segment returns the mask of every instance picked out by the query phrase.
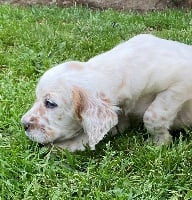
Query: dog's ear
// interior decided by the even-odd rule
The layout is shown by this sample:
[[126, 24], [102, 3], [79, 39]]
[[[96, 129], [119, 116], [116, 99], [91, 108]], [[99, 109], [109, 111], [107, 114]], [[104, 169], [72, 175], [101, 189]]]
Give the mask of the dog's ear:
[[86, 91], [81, 88], [77, 87], [74, 87], [72, 91], [72, 98], [74, 110], [75, 117], [79, 120], [83, 127], [84, 131], [88, 136], [88, 140], [90, 148], [94, 149], [96, 144], [106, 135], [108, 131], [118, 123], [118, 119], [117, 112], [119, 109], [115, 106], [110, 106], [108, 101], [105, 99], [100, 98], [99, 96], [95, 97], [89, 95]]

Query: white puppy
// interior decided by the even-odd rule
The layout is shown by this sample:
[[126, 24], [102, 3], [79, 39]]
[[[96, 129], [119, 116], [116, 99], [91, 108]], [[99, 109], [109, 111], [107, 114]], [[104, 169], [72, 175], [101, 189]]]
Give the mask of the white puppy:
[[147, 130], [151, 135], [152, 141], [159, 145], [171, 143], [172, 138], [169, 132], [169, 128], [180, 128], [192, 125], [192, 46], [186, 45], [178, 42], [161, 39], [151, 35], [143, 34], [134, 37], [126, 42], [119, 45], [107, 52], [94, 57], [87, 62], [78, 62], [74, 61], [61, 64], [48, 70], [41, 78], [36, 89], [36, 101], [33, 106], [22, 118], [22, 122], [25, 128], [27, 136], [34, 141], [44, 144], [52, 143], [72, 151], [84, 149], [84, 145], [88, 144], [94, 150], [96, 144], [114, 127], [118, 124], [120, 131], [129, 126], [129, 117], [135, 115], [142, 120]]

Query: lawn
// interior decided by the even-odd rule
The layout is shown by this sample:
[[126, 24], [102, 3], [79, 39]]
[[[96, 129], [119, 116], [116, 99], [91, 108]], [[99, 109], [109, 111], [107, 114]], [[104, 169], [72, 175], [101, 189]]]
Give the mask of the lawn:
[[129, 130], [114, 137], [107, 136], [104, 140], [98, 144], [95, 151], [87, 150], [83, 152], [72, 153], [54, 148], [46, 148], [28, 140], [20, 123], [21, 116], [30, 108], [35, 98], [34, 92], [37, 81], [44, 71], [56, 64], [68, 60], [79, 60], [84, 61], [93, 56], [109, 49], [115, 45], [139, 33], [151, 33], [161, 37], [180, 41], [192, 45], [192, 11], [183, 11], [171, 10], [145, 13], [119, 12], [111, 10], [99, 11], [78, 7], [65, 8], [49, 7], [15, 7], [7, 5], [0, 5], [0, 200], [29, 200], [33, 199], [48, 200], [90, 199], [145, 200], [187, 200], [192, 199], [192, 137], [191, 130], [185, 129], [182, 135], [178, 136], [170, 147], [155, 147], [145, 143], [143, 137], [146, 133], [142, 128]]

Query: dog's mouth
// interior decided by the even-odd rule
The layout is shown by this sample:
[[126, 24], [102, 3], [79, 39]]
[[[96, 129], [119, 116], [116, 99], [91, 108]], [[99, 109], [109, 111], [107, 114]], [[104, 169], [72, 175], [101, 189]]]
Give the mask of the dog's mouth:
[[52, 143], [53, 141], [54, 136], [53, 131], [49, 130], [47, 130], [43, 127], [45, 126], [41, 126], [37, 127], [33, 129], [29, 129], [25, 130], [25, 133], [27, 137], [31, 140], [35, 142], [37, 142], [41, 144], [45, 144]]
[[41, 144], [45, 144], [48, 143], [47, 139], [48, 141], [46, 134], [43, 134], [36, 130], [32, 130], [34, 131], [25, 131], [26, 136], [31, 140], [35, 142], [37, 142]]

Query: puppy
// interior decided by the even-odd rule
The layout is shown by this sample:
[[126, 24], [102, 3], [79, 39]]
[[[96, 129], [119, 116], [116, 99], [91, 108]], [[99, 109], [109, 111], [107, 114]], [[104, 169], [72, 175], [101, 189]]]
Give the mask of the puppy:
[[85, 149], [84, 145], [88, 145], [91, 149], [95, 149], [95, 145], [100, 142], [111, 129], [114, 135], [116, 133], [115, 126], [122, 130], [129, 126], [129, 118], [134, 115], [138, 117], [143, 122], [146, 129], [151, 135], [151, 140], [158, 145], [168, 144], [172, 141], [172, 137], [169, 133], [169, 129], [174, 128], [180, 128], [192, 125], [192, 47], [188, 45], [173, 41], [158, 38], [148, 34], [142, 34], [136, 36], [107, 52], [96, 56], [85, 62], [74, 61], [63, 63], [52, 68], [46, 72], [40, 79], [36, 89], [36, 101], [32, 107], [21, 119], [27, 135], [32, 140], [44, 144], [55, 144], [62, 148], [72, 151]]

